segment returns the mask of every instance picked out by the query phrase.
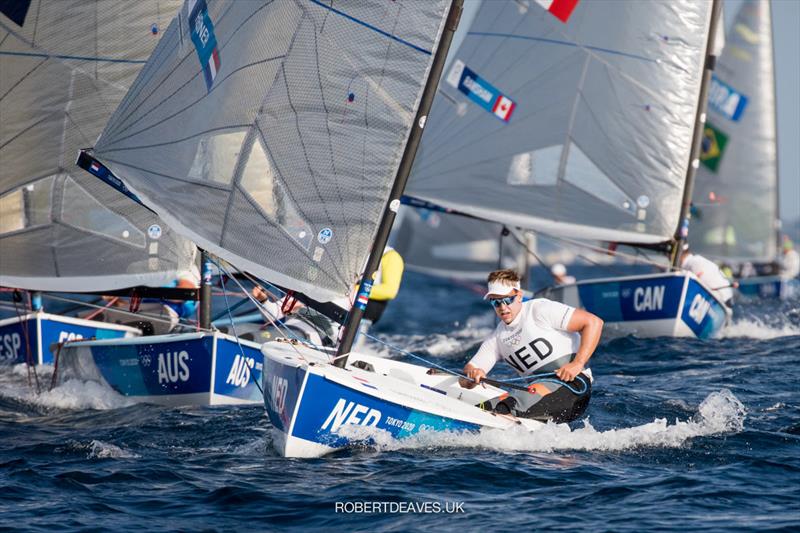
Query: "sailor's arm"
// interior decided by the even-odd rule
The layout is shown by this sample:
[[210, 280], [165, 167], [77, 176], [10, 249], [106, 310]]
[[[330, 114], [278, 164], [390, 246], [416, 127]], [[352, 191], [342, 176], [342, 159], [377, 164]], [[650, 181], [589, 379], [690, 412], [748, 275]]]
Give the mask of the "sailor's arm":
[[381, 260], [381, 283], [378, 283], [373, 286], [370, 295], [370, 299], [383, 301], [394, 299], [398, 294], [404, 270], [404, 263], [402, 258], [398, 252], [393, 249], [384, 254]]
[[575, 309], [570, 319], [567, 327], [567, 331], [580, 333], [580, 344], [575, 357], [571, 362], [564, 365], [556, 371], [557, 378], [567, 381], [572, 381], [585, 367], [595, 350], [599, 342], [602, 332], [603, 324], [603, 320], [593, 314], [581, 309]]
[[473, 357], [465, 366], [463, 370], [466, 378], [459, 378], [459, 383], [463, 388], [471, 389], [481, 382], [482, 379], [486, 377], [487, 372], [491, 370], [497, 360], [498, 356], [495, 337], [491, 336], [482, 343], [477, 353]]

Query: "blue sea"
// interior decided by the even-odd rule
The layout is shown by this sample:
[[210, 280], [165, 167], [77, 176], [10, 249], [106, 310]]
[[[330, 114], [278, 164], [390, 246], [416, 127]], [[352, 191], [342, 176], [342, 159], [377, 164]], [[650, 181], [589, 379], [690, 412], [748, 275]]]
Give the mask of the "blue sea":
[[[568, 427], [552, 425], [539, 432], [426, 435], [402, 442], [388, 440], [314, 460], [286, 460], [272, 452], [270, 424], [262, 407], [168, 408], [132, 403], [96, 383], [69, 382], [37, 395], [28, 384], [28, 370], [22, 365], [0, 369], [0, 529], [19, 531], [89, 530], [200, 531], [260, 531], [340, 528], [344, 531], [584, 530], [609, 531], [659, 531], [800, 530], [800, 300], [744, 303], [737, 308], [733, 324], [714, 340], [616, 338], [603, 341], [591, 363], [595, 377], [594, 394], [585, 418]], [[492, 311], [473, 291], [409, 272], [400, 295], [372, 332], [377, 339], [452, 368], [460, 368], [494, 325]], [[371, 339], [366, 349], [390, 357], [417, 362]], [[51, 369], [38, 367], [38, 377], [49, 384]]]

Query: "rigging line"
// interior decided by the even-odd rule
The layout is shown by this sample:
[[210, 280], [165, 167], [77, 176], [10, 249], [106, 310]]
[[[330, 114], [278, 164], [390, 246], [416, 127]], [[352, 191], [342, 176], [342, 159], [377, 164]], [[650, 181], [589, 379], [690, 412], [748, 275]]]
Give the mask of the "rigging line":
[[[601, 247], [596, 246], [576, 240], [565, 237], [561, 237], [550, 234], [538, 232], [539, 234], [556, 241], [561, 241], [569, 243], [577, 247], [581, 247], [602, 253], [610, 254], [614, 256], [618, 256], [629, 259], [636, 262], [640, 259], [637, 255], [633, 255], [621, 252], [617, 250], [610, 251]], [[669, 268], [664, 265], [651, 260], [643, 260], [644, 262], [657, 267], [663, 270], [669, 270]]]
[[[41, 393], [41, 389], [37, 371], [36, 368], [36, 362], [38, 362], [38, 350], [39, 346], [37, 344], [37, 361], [34, 363], [30, 335], [30, 331], [26, 319], [23, 325], [23, 314], [18, 308], [18, 303], [16, 299], [13, 299], [15, 311], [25, 339], [26, 347], [26, 358], [25, 362], [27, 368], [28, 386], [31, 387], [31, 373], [33, 373], [35, 380], [37, 395]], [[28, 297], [30, 301], [30, 292], [27, 290]]]
[[[220, 265], [210, 258], [217, 266], [222, 271], [239, 286], [242, 291], [256, 306], [264, 317], [280, 332], [304, 345], [309, 345], [316, 349], [321, 349], [321, 348], [296, 336], [288, 327], [283, 326], [286, 331], [283, 330], [279, 321], [275, 320], [266, 308], [247, 291], [239, 281]], [[299, 358], [308, 363], [308, 361], [299, 349], [296, 344], [290, 343]], [[262, 285], [268, 285], [274, 288], [270, 283], [256, 283]], [[249, 274], [245, 273], [245, 276], [249, 278]]]
[[0, 101], [7, 97], [11, 92], [31, 75], [35, 71], [47, 63], [47, 59], [43, 59], [43, 60], [34, 66], [34, 67], [21, 77], [13, 84], [9, 88], [1, 97], [0, 95]]
[[[234, 338], [235, 338], [239, 349], [239, 353], [243, 355], [245, 353], [238, 335], [236, 331], [235, 323], [231, 314], [231, 307], [228, 301], [227, 294], [224, 283], [221, 283], [225, 304], [229, 317]], [[260, 392], [263, 399], [264, 391], [258, 381], [254, 376], [255, 372], [248, 372], [249, 376]], [[245, 359], [244, 365], [249, 366], [248, 359]], [[264, 372], [264, 367], [262, 362], [262, 377]]]
[[468, 32], [467, 35], [476, 35], [480, 36], [517, 39], [545, 43], [590, 50], [598, 52], [630, 58], [653, 63], [657, 63], [657, 60], [644, 56], [640, 55], [607, 48], [548, 38], [518, 35], [506, 33], [492, 32]]
[[[172, 324], [171, 320], [164, 319], [159, 316], [143, 312], [141, 313], [134, 313], [121, 308], [112, 310], [116, 313], [140, 319], [145, 318], [151, 321], [166, 324]], [[53, 300], [76, 304], [86, 307], [96, 309], [105, 309], [104, 306], [93, 304], [89, 302], [63, 297], [61, 297], [50, 294], [48, 297]], [[178, 323], [188, 326], [192, 326], [192, 322], [181, 322], [179, 317]], [[153, 303], [162, 303], [157, 301]]]
[[527, 241], [520, 238], [517, 231], [510, 231], [511, 234], [518, 243], [540, 263], [547, 271], [550, 276], [555, 280], [555, 275], [551, 271], [551, 267], [534, 252], [530, 247]]
[[366, 22], [356, 18], [341, 11], [325, 4], [318, 0], [307, 0], [310, 2], [330, 11], [380, 34], [427, 55], [432, 55], [432, 52], [410, 42], [389, 33]]
[[107, 57], [76, 56], [61, 54], [56, 54], [44, 52], [22, 52], [0, 51], [0, 56], [8, 56], [35, 57], [49, 59], [75, 60], [99, 63], [100, 62], [114, 63], [133, 64], [145, 64], [147, 60], [138, 60], [118, 59]]

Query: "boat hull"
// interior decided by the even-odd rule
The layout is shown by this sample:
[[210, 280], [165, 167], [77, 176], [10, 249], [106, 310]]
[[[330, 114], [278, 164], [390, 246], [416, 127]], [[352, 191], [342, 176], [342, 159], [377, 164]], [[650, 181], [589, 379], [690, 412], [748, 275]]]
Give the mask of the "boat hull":
[[778, 276], [756, 276], [758, 277], [743, 278], [739, 280], [738, 294], [745, 298], [780, 299], [787, 299], [792, 297], [800, 292], [800, 280], [796, 279], [789, 279]]
[[77, 342], [66, 344], [59, 357], [58, 381], [63, 382], [69, 379], [91, 380], [104, 383], [122, 395], [137, 401], [173, 406], [188, 405], [258, 404], [263, 400], [259, 385], [262, 378], [263, 362], [259, 344], [237, 340], [233, 337], [218, 333], [188, 333], [145, 337], [121, 340]]
[[0, 363], [11, 363], [52, 364], [60, 343], [80, 339], [116, 339], [137, 337], [142, 333], [138, 329], [127, 326], [51, 314], [43, 312], [36, 312], [20, 317], [16, 317], [0, 320]]
[[632, 334], [642, 337], [658, 337], [662, 336], [707, 338], [715, 336], [730, 319], [731, 311], [706, 287], [691, 273], [663, 273], [657, 274], [581, 281], [574, 284], [545, 289], [536, 295], [588, 310], [603, 319], [607, 330], [622, 335]]
[[[503, 393], [502, 389], [478, 387], [471, 392], [458, 387], [456, 378], [449, 375], [429, 377], [423, 367], [352, 353], [346, 370], [330, 364], [314, 350], [304, 347], [290, 348], [285, 343], [271, 342], [261, 347], [265, 357], [264, 397], [265, 407], [275, 431], [273, 443], [278, 453], [286, 457], [318, 457], [360, 442], [372, 442], [376, 433], [394, 439], [403, 439], [423, 432], [460, 431], [478, 431], [483, 428], [505, 428], [522, 425], [534, 430], [543, 424], [530, 420], [521, 421], [513, 417], [498, 415], [479, 409], [475, 404]], [[361, 365], [368, 370], [351, 366], [352, 362]]]

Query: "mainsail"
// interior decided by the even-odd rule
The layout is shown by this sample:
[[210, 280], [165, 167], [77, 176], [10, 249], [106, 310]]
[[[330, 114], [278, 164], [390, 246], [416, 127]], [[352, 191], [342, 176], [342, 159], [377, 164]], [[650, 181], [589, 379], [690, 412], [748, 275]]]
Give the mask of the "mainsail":
[[350, 293], [364, 265], [401, 159], [435, 49], [444, 27], [448, 1], [363, 1], [347, 3], [300, 0], [233, 2], [189, 0], [165, 33], [156, 50], [98, 140], [93, 153], [177, 231], [242, 269], [325, 302]]
[[566, 237], [654, 244], [672, 239], [678, 225], [701, 87], [713, 3], [685, 1], [579, 2], [565, 21], [544, 10], [537, 1], [484, 2], [443, 78], [431, 117], [431, 125], [406, 192], [411, 196], [496, 222]]
[[30, 289], [88, 291], [113, 289], [137, 285], [161, 285], [173, 279], [176, 271], [190, 268], [195, 246], [175, 234], [153, 214], [74, 165], [79, 148], [92, 145], [155, 46], [163, 28], [178, 10], [179, 0], [121, 2], [20, 0], [0, 4], [0, 285]]
[[525, 237], [504, 229], [502, 225], [481, 220], [424, 209], [403, 206], [400, 217], [401, 221], [393, 232], [393, 245], [403, 257], [407, 269], [444, 278], [461, 280], [484, 281], [487, 273], [498, 268], [523, 269], [525, 248], [520, 241]]
[[692, 248], [705, 255], [734, 263], [749, 262], [769, 262], [775, 260], [776, 250], [778, 175], [777, 171], [776, 120], [772, 33], [769, 0], [747, 1], [742, 5], [728, 34], [726, 46], [719, 59], [709, 94], [708, 120], [705, 126], [701, 164], [696, 176], [690, 237]]

